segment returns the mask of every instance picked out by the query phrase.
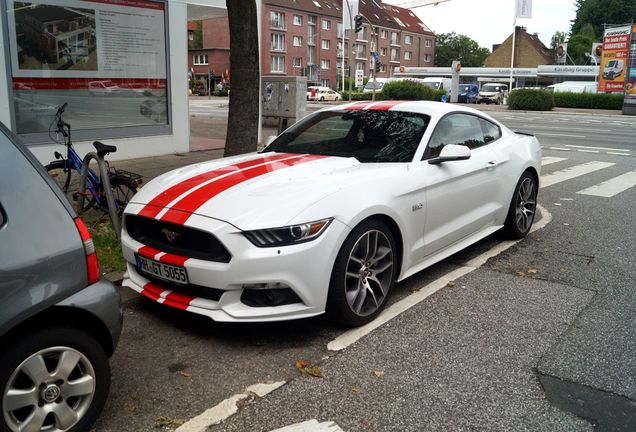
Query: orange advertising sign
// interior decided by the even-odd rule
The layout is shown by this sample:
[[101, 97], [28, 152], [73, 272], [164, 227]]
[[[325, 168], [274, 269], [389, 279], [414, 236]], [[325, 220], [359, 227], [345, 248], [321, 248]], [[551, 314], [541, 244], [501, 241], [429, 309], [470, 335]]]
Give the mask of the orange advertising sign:
[[615, 27], [606, 29], [603, 41], [603, 54], [601, 59], [599, 85], [598, 89], [599, 93], [612, 92], [624, 93], [625, 76], [628, 65], [628, 55], [631, 33], [631, 25], [626, 26]]

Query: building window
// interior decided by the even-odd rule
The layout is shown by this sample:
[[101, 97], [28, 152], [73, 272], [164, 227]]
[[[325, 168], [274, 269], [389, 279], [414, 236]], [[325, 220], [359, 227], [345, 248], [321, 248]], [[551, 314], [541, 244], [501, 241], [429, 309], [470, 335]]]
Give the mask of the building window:
[[356, 58], [366, 58], [366, 46], [363, 44], [356, 44], [355, 46]]
[[309, 17], [308, 15], [308, 24], [311, 25], [316, 25], [317, 19], [318, 18], [314, 15], [310, 15]]
[[302, 46], [302, 37], [300, 36], [293, 36], [293, 46], [299, 47]]
[[284, 56], [280, 56], [272, 55], [270, 58], [271, 64], [270, 71], [274, 73], [284, 73], [285, 71], [285, 58]]
[[293, 59], [292, 66], [295, 68], [301, 68], [302, 66], [302, 58], [300, 57], [294, 57]]
[[321, 86], [326, 87], [330, 87], [330, 80], [328, 79], [322, 79], [321, 82]]
[[322, 59], [321, 62], [321, 69], [326, 70], [330, 68], [330, 60], [328, 59]]
[[284, 13], [278, 12], [270, 12], [270, 27], [272, 28], [279, 29], [283, 29], [287, 28], [285, 26]]
[[387, 65], [383, 64], [381, 66], [381, 72], [386, 72], [387, 70], [386, 66]]
[[327, 40], [323, 39], [322, 42], [322, 49], [325, 50], [329, 50], [330, 48], [330, 40]]
[[356, 70], [364, 70], [365, 68], [365, 63], [363, 62], [356, 62]]
[[343, 47], [342, 42], [343, 41], [339, 40], [337, 42], [337, 55], [338, 57], [342, 57], [343, 53]]
[[380, 49], [380, 55], [385, 56], [387, 55], [387, 49], [388, 48], [384, 47]]
[[276, 33], [272, 33], [271, 36], [271, 51], [284, 51], [285, 49], [285, 38], [283, 34]]
[[408, 51], [405, 51], [404, 54], [404, 60], [411, 60], [412, 58], [412, 52]]
[[391, 32], [391, 44], [394, 45], [399, 45], [400, 43], [399, 34], [396, 32]]
[[383, 39], [387, 39], [388, 37], [388, 31], [386, 30], [381, 30], [380, 35], [381, 38]]
[[391, 52], [390, 61], [397, 62], [399, 62], [399, 53], [398, 49], [394, 48], [391, 48]]
[[322, 29], [325, 30], [330, 30], [331, 28], [331, 22], [332, 21], [323, 19], [322, 22]]
[[296, 26], [302, 26], [302, 16], [298, 15], [294, 15], [293, 18], [293, 24]]
[[425, 39], [425, 47], [432, 47], [432, 39]]
[[193, 41], [194, 39], [194, 32], [188, 32], [188, 37], [189, 41]]
[[343, 24], [341, 23], [337, 23], [337, 36], [338, 38], [342, 38], [344, 30], [343, 29]]
[[424, 57], [424, 61], [428, 63], [432, 62], [431, 61], [431, 54], [425, 54]]
[[196, 65], [208, 65], [208, 55], [206, 54], [204, 55], [194, 55], [193, 58], [193, 64]]
[[404, 40], [405, 44], [410, 44], [408, 45], [412, 44], [413, 38], [413, 37], [409, 35], [405, 35], [405, 36]]

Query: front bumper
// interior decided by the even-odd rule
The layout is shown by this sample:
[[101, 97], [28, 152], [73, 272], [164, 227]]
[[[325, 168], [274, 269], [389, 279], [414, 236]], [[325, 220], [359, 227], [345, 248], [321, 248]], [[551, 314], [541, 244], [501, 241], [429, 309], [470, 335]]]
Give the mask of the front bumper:
[[[184, 266], [187, 272], [190, 286], [184, 287], [151, 279], [137, 270], [135, 256], [144, 245], [131, 238], [126, 231], [122, 229], [122, 248], [124, 257], [127, 262], [127, 272], [122, 284], [159, 303], [179, 309], [207, 316], [215, 321], [240, 322], [277, 321], [309, 317], [324, 313], [332, 268], [339, 249], [351, 229], [335, 219], [323, 234], [315, 240], [297, 245], [274, 248], [258, 248], [244, 237], [238, 229], [221, 221], [193, 214], [186, 224], [191, 227], [210, 232], [226, 247], [232, 257], [229, 263], [215, 262], [191, 258], [186, 260]], [[290, 288], [301, 301], [277, 306], [250, 306], [241, 301], [245, 284], [277, 284]], [[164, 253], [160, 252], [153, 256], [143, 255], [159, 261]], [[195, 287], [198, 291], [192, 291], [190, 287]], [[196, 294], [203, 291], [207, 294]]]

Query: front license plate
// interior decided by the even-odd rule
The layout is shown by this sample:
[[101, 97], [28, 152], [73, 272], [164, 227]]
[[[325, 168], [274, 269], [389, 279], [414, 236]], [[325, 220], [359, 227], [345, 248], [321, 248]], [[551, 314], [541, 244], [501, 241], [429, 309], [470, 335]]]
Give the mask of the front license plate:
[[178, 284], [188, 284], [188, 278], [186, 270], [184, 267], [176, 266], [159, 262], [151, 259], [146, 258], [135, 253], [135, 255], [138, 271], [168, 281]]

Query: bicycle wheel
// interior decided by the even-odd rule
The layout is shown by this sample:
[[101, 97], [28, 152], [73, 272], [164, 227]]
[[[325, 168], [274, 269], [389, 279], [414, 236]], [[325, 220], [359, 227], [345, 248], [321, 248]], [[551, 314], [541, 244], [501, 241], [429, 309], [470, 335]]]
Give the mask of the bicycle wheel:
[[116, 203], [117, 209], [117, 214], [121, 217], [122, 214], [126, 206], [130, 200], [135, 194], [137, 192], [137, 188], [130, 180], [122, 178], [113, 178], [110, 180], [111, 184], [111, 189]]
[[[66, 195], [73, 208], [77, 211], [77, 201], [74, 197], [79, 190], [80, 174], [73, 169], [69, 169], [66, 161], [59, 160], [50, 163], [44, 167], [45, 169]], [[84, 199], [84, 211], [86, 211], [92, 207], [95, 199], [89, 195]]]

